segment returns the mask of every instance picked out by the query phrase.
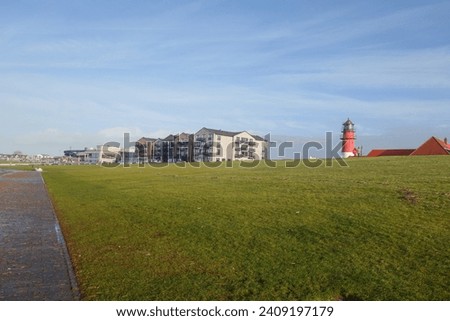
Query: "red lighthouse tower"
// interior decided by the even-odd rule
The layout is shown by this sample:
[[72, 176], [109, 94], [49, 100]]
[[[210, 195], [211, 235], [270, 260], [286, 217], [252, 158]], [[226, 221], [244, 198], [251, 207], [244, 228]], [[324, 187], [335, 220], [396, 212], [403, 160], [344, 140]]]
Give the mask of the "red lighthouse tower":
[[358, 151], [355, 147], [355, 141], [356, 137], [355, 134], [354, 123], [349, 119], [343, 124], [342, 137], [342, 152], [343, 158], [353, 157], [358, 155]]

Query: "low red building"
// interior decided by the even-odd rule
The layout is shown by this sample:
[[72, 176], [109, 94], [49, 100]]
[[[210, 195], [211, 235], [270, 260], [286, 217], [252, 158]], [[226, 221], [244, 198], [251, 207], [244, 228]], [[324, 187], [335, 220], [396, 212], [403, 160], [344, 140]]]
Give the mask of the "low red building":
[[433, 136], [419, 147], [416, 149], [375, 149], [370, 152], [367, 157], [392, 156], [408, 156], [431, 155], [450, 155], [450, 144], [448, 144], [447, 138], [441, 140]]
[[416, 149], [374, 149], [366, 156], [370, 157], [389, 156], [408, 156], [412, 154], [415, 150]]

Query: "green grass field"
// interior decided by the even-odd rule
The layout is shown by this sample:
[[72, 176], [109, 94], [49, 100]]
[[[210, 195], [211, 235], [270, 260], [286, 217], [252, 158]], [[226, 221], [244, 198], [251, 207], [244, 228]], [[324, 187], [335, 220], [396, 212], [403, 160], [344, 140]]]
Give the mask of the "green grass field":
[[450, 300], [450, 157], [400, 157], [396, 158], [365, 158], [348, 160], [349, 167], [285, 168], [281, 162], [276, 169], [260, 166], [256, 168], [179, 168], [173, 165], [165, 168], [105, 168], [98, 166], [47, 166], [43, 174], [59, 216], [85, 300]]

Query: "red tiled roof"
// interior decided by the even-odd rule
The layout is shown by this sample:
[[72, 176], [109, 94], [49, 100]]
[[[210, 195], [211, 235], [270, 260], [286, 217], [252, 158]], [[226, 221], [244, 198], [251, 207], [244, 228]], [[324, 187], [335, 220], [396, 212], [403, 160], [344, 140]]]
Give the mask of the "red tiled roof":
[[366, 156], [369, 157], [389, 156], [408, 156], [412, 154], [415, 150], [416, 149], [374, 149]]
[[435, 138], [438, 143], [445, 149], [450, 150], [450, 144], [449, 144], [444, 141], [437, 138], [433, 136], [433, 138]]
[[445, 142], [433, 136], [413, 152], [411, 155], [415, 156], [420, 155], [446, 155], [450, 154], [450, 145], [445, 143]]
[[375, 149], [370, 152], [367, 157], [392, 156], [404, 156], [433, 155], [450, 155], [450, 144], [433, 136], [420, 146], [416, 149]]

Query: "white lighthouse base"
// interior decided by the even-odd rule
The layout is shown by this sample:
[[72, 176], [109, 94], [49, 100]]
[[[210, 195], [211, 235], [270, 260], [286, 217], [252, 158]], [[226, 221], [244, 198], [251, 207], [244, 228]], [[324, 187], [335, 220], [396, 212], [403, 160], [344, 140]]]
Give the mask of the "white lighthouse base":
[[355, 156], [353, 152], [343, 152], [342, 154], [343, 158], [355, 157], [353, 156]]

